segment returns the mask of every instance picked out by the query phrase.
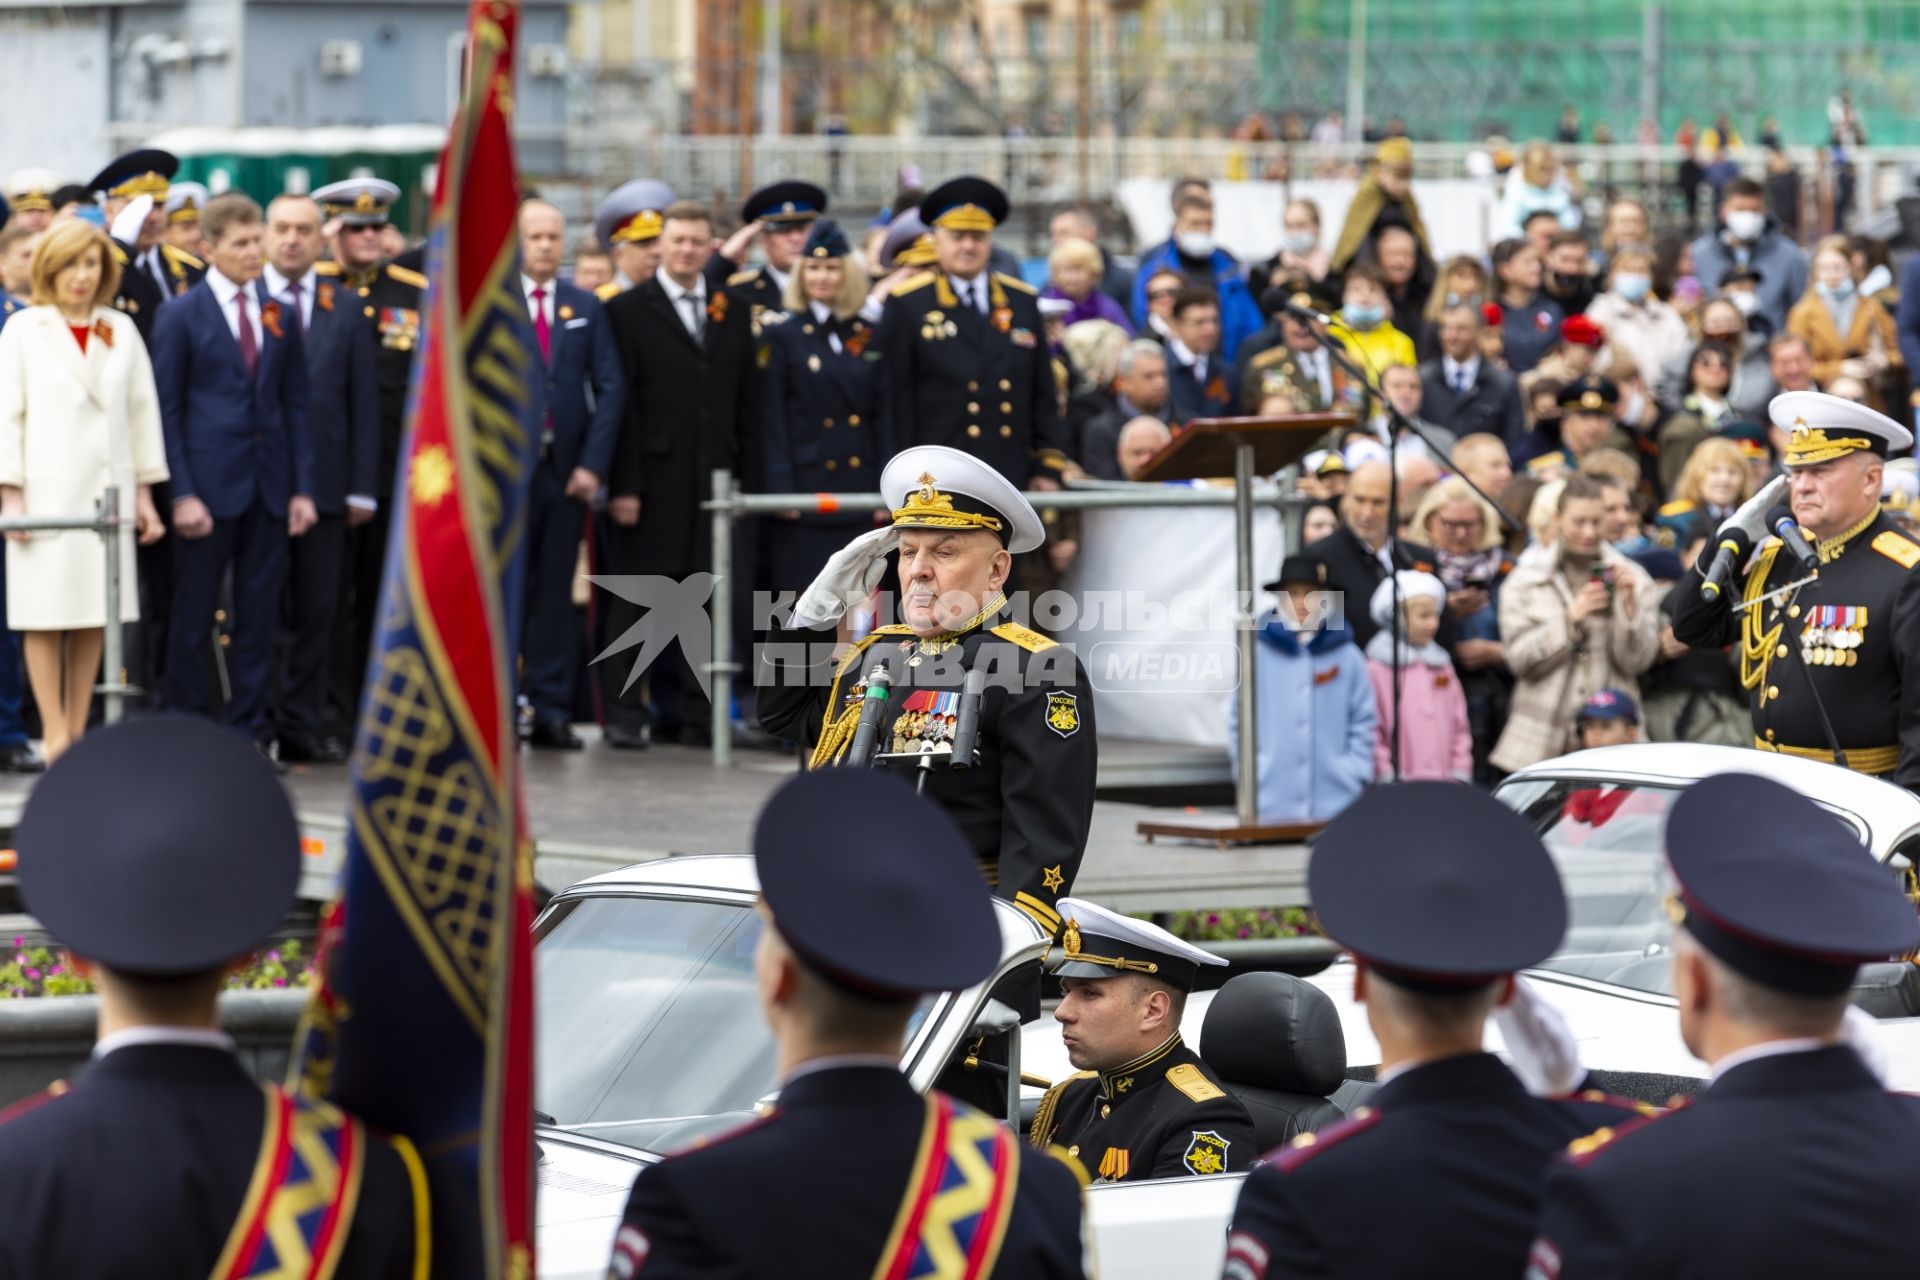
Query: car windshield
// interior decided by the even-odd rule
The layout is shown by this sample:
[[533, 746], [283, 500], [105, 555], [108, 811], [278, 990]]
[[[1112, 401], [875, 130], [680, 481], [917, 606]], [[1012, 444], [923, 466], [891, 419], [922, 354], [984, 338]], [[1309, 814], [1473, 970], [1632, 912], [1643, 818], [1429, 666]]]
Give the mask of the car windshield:
[[[776, 1047], [760, 1010], [753, 958], [763, 926], [760, 916], [746, 904], [674, 898], [591, 895], [560, 900], [543, 919], [536, 942], [537, 1109], [557, 1125], [649, 1151], [669, 1153], [738, 1123], [776, 1088]], [[931, 998], [917, 1010], [908, 1032], [909, 1042], [932, 1004]]]

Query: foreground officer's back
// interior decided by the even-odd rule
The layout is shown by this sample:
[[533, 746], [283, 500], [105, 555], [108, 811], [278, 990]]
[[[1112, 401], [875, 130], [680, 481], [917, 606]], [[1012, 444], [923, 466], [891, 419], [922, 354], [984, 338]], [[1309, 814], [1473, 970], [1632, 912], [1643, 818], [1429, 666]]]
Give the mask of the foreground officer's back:
[[898, 1051], [921, 994], [967, 988], [988, 977], [1000, 957], [1000, 935], [989, 893], [953, 820], [896, 779], [874, 771], [827, 769], [801, 775], [777, 792], [759, 818], [754, 843], [765, 921], [754, 962], [761, 1004], [778, 1042], [784, 1080], [769, 1113], [722, 1138], [643, 1170], [633, 1187], [609, 1270], [610, 1280], [741, 1280], [944, 1277], [954, 1280], [1076, 1280], [1084, 1274], [1080, 1181], [1065, 1162], [1046, 1152], [1024, 1150], [1012, 1129], [939, 1093], [921, 1096], [899, 1068]]
[[[1398, 1277], [1510, 1277], [1522, 1271], [1549, 1164], [1568, 1142], [1599, 1127], [1633, 1120], [1634, 1107], [1593, 1094], [1562, 1098], [1534, 1098], [1507, 1064], [1479, 1049], [1488, 1015], [1515, 972], [1543, 960], [1558, 946], [1566, 926], [1565, 901], [1556, 868], [1539, 840], [1517, 815], [1483, 793], [1451, 783], [1415, 782], [1375, 788], [1334, 821], [1316, 844], [1309, 869], [1310, 893], [1326, 931], [1356, 956], [1356, 991], [1380, 1040], [1397, 1058], [1382, 1064], [1388, 1078], [1373, 1100], [1338, 1125], [1301, 1137], [1250, 1175], [1234, 1213], [1225, 1280], [1320, 1276], [1392, 1280]], [[1520, 1029], [1502, 1025], [1511, 1044]], [[1520, 987], [1506, 998], [1531, 999]]]
[[223, 967], [259, 945], [291, 905], [298, 873], [298, 831], [284, 791], [250, 743], [203, 721], [155, 716], [104, 729], [71, 748], [33, 793], [18, 830], [22, 890], [29, 908], [94, 977], [102, 992], [102, 1031], [93, 1060], [74, 1082], [16, 1105], [0, 1119], [0, 1279], [83, 1280], [136, 1276], [157, 1280], [266, 1276], [413, 1277], [425, 1263], [424, 1185], [410, 1147], [381, 1139], [330, 1106], [300, 1102], [253, 1079], [225, 1035], [213, 1029]]

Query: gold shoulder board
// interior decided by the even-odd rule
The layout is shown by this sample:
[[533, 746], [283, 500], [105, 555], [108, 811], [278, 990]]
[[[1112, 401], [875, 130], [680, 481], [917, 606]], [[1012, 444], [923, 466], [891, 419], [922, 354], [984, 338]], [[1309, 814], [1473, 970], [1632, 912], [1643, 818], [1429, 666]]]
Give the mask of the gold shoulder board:
[[323, 260], [314, 262], [312, 269], [316, 275], [332, 277], [341, 276], [341, 269], [338, 263], [330, 260]]
[[1660, 508], [1658, 514], [1662, 516], [1676, 516], [1684, 514], [1695, 509], [1696, 504], [1689, 500], [1680, 499], [1667, 503]]
[[748, 283], [755, 279], [758, 273], [757, 268], [750, 268], [733, 273], [726, 281], [726, 285], [730, 287]]
[[118, 241], [110, 240], [113, 257], [116, 263], [123, 266], [127, 265], [130, 260], [127, 254]]
[[1030, 295], [1037, 295], [1038, 290], [1020, 278], [997, 272], [993, 276], [1005, 286]]
[[202, 269], [205, 265], [202, 260], [190, 253], [168, 244], [162, 244], [162, 249], [164, 254], [171, 259], [195, 270]]
[[1207, 1079], [1192, 1063], [1178, 1065], [1169, 1069], [1166, 1075], [1167, 1082], [1194, 1102], [1202, 1102], [1225, 1096], [1224, 1092]]
[[622, 291], [617, 281], [609, 281], [595, 288], [594, 294], [600, 301], [608, 301], [618, 296]]
[[1896, 531], [1888, 530], [1878, 535], [1871, 543], [1872, 548], [1907, 569], [1912, 569], [1920, 560], [1920, 546]]
[[992, 634], [1015, 644], [1029, 652], [1040, 652], [1057, 646], [1055, 642], [1040, 634], [1016, 623], [1008, 622], [992, 629]]
[[386, 270], [389, 277], [405, 284], [424, 289], [428, 283], [427, 277], [423, 274], [404, 267], [388, 264]]
[[902, 281], [892, 289], [890, 296], [900, 297], [932, 284], [936, 278], [933, 272], [921, 272]]

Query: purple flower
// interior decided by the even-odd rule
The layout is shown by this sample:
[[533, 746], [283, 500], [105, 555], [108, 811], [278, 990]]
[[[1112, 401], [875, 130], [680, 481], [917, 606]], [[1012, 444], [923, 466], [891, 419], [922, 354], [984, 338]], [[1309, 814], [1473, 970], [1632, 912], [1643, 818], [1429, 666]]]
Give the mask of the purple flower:
[[35, 968], [27, 968], [25, 972], [24, 976], [30, 980], [39, 981], [42, 976], [41, 971]]
[[1237, 936], [1243, 939], [1249, 937], [1250, 931], [1248, 927], [1242, 926], [1238, 931]]

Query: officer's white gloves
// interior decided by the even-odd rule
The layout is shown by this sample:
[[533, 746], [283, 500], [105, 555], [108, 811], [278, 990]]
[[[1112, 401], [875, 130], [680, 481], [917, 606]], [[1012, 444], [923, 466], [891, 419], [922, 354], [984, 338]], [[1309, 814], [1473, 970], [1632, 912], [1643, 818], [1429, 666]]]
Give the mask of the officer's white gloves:
[[1495, 1009], [1492, 1017], [1508, 1053], [1510, 1064], [1530, 1093], [1543, 1098], [1571, 1092], [1585, 1077], [1576, 1042], [1562, 1014], [1539, 997], [1522, 976], [1515, 975], [1513, 999]]
[[885, 572], [885, 557], [898, 544], [899, 531], [892, 526], [874, 529], [857, 537], [830, 558], [821, 572], [801, 596], [793, 611], [794, 626], [823, 628], [837, 622], [850, 606], [866, 599], [877, 587]]
[[109, 232], [112, 238], [121, 242], [130, 248], [137, 243], [143, 225], [155, 202], [151, 195], [141, 195], [132, 199], [115, 218]]
[[1719, 526], [1718, 535], [1724, 535], [1737, 528], [1747, 535], [1753, 545], [1758, 545], [1770, 534], [1765, 521], [1767, 511], [1785, 498], [1789, 479], [1783, 475], [1776, 477], [1743, 504]]

